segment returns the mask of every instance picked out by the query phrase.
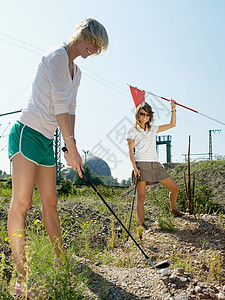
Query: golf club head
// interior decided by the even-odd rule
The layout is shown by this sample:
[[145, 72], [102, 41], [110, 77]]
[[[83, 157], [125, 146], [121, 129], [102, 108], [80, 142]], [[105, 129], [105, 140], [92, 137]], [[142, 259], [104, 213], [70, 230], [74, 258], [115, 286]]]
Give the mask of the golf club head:
[[161, 261], [163, 262], [159, 262], [159, 263], [155, 265], [155, 268], [160, 269], [164, 269], [168, 268], [170, 264], [169, 261]]

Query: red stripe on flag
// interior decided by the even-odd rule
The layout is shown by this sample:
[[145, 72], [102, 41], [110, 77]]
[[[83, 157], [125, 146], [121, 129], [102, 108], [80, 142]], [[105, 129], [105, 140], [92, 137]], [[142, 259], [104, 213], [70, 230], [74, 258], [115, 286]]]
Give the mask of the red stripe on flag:
[[145, 101], [145, 92], [131, 86], [130, 85], [130, 89], [134, 102], [136, 107], [140, 104]]
[[[176, 102], [176, 105], [180, 106], [193, 112], [197, 113], [199, 112], [193, 109], [183, 105]], [[159, 97], [162, 99], [170, 102], [170, 100], [166, 98], [162, 97]]]

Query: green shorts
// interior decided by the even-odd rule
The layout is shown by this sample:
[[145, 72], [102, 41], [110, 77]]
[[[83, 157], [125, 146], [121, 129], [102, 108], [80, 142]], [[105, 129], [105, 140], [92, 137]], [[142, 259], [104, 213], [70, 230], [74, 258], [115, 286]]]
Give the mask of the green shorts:
[[47, 138], [37, 131], [23, 124], [18, 121], [12, 126], [9, 136], [8, 149], [8, 154], [10, 161], [17, 154], [19, 153], [29, 160], [41, 166], [51, 167], [55, 166], [55, 161], [53, 147], [53, 139], [49, 139]]

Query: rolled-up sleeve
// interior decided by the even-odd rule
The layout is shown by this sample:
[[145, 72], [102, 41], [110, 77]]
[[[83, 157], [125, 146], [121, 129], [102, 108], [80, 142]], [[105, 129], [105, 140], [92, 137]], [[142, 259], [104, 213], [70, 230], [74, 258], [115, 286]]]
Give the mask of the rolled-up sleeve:
[[127, 139], [134, 139], [135, 137], [135, 129], [136, 128], [132, 127], [128, 130], [127, 137]]
[[49, 80], [51, 87], [51, 94], [55, 115], [61, 114], [64, 113], [69, 113], [71, 109], [72, 108], [69, 109], [68, 101], [68, 97], [70, 88], [70, 81], [68, 69], [68, 60], [66, 56], [62, 54], [56, 54], [48, 61], [47, 72]]

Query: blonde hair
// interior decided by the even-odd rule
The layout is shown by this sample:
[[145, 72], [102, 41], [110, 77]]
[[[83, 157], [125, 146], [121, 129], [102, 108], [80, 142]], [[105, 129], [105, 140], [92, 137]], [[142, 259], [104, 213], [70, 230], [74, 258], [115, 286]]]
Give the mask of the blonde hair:
[[101, 24], [96, 20], [91, 18], [87, 18], [79, 22], [76, 26], [73, 33], [69, 39], [67, 44], [76, 44], [81, 37], [82, 36], [87, 43], [91, 43], [99, 48], [98, 52], [93, 55], [98, 55], [102, 53], [107, 50], [109, 41], [107, 33], [103, 25]]
[[135, 117], [136, 121], [135, 122], [135, 127], [138, 131], [137, 125], [141, 126], [140, 125], [140, 111], [143, 110], [147, 113], [151, 115], [150, 116], [148, 122], [146, 122], [146, 126], [149, 131], [154, 120], [153, 117], [154, 112], [153, 112], [151, 107], [148, 103], [144, 102], [142, 102], [136, 109]]

